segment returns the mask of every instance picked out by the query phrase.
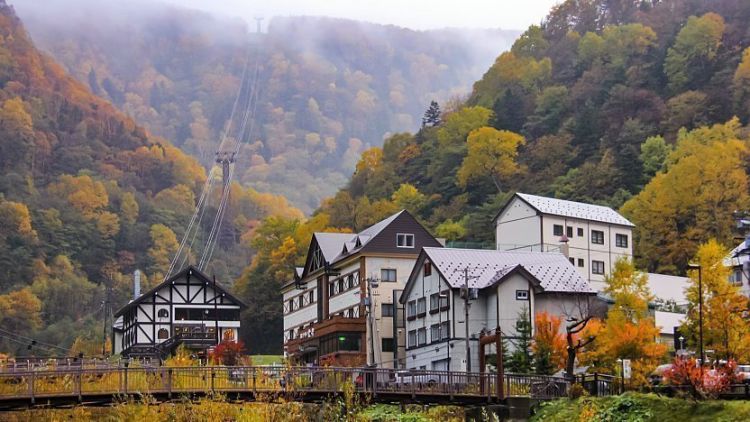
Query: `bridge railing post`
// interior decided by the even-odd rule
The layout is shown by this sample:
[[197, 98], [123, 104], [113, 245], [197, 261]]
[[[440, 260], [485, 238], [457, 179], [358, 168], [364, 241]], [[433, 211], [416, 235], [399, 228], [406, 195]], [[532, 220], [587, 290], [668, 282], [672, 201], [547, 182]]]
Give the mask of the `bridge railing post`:
[[173, 372], [173, 368], [168, 368], [167, 373], [168, 379], [167, 377], [167, 382], [168, 398], [171, 399], [172, 397], [172, 384]]
[[75, 382], [75, 393], [77, 394], [79, 403], [82, 401], [82, 376], [83, 368], [79, 369], [76, 375]]
[[211, 367], [211, 392], [212, 394], [215, 393], [215, 377], [216, 375], [214, 367]]
[[257, 373], [254, 367], [252, 370], [252, 388], [254, 396], [257, 395], [257, 387], [256, 383]]
[[34, 371], [30, 371], [29, 380], [29, 394], [31, 401], [32, 404], [36, 403], [35, 402], [34, 391], [35, 375]]

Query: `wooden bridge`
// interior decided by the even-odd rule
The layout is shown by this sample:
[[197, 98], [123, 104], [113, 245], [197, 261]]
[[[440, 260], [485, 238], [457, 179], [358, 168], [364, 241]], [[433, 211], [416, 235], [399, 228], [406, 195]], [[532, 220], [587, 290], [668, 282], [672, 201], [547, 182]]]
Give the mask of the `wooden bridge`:
[[496, 374], [436, 371], [397, 371], [390, 369], [357, 368], [251, 367], [157, 367], [145, 368], [125, 367], [65, 369], [0, 372], [0, 411], [41, 406], [58, 407], [78, 404], [91, 405], [104, 405], [130, 398], [149, 396], [159, 401], [216, 394], [225, 395], [229, 400], [266, 401], [282, 397], [288, 400], [318, 402], [346, 394], [356, 395], [371, 402], [445, 404], [464, 405], [499, 404], [512, 397], [529, 397], [539, 399], [553, 399], [567, 395], [568, 384], [564, 379], [550, 376], [505, 374], [502, 379]]

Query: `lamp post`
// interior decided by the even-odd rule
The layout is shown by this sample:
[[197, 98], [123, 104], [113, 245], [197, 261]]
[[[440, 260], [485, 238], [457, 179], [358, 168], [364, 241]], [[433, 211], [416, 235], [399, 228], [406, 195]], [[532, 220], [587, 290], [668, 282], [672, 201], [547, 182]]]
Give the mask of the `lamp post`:
[[618, 358], [617, 361], [620, 365], [621, 373], [621, 392], [625, 392], [625, 376], [624, 365], [624, 361], [622, 358]]
[[681, 335], [678, 339], [680, 343], [680, 350], [684, 350], [684, 342], [685, 338]]
[[699, 350], [701, 369], [705, 363], [704, 343], [703, 338], [703, 302], [702, 279], [702, 269], [700, 264], [690, 263], [688, 265], [688, 269], [695, 270], [697, 269], [698, 273], [699, 303]]

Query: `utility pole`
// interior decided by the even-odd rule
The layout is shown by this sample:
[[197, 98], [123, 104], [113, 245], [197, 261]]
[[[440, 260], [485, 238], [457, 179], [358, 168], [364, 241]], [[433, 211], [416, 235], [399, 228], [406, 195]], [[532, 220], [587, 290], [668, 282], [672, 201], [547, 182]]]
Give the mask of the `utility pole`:
[[374, 307], [372, 291], [373, 288], [377, 288], [378, 284], [378, 280], [373, 277], [367, 278], [367, 303], [368, 321], [370, 328], [370, 365], [374, 367], [376, 366], [375, 357], [375, 344], [374, 340], [375, 334], [374, 313], [373, 311]]
[[105, 357], [106, 355], [107, 333], [108, 325], [108, 320], [111, 313], [110, 297], [111, 287], [109, 286], [105, 286], [105, 295], [103, 303], [103, 320], [102, 343], [102, 356]]

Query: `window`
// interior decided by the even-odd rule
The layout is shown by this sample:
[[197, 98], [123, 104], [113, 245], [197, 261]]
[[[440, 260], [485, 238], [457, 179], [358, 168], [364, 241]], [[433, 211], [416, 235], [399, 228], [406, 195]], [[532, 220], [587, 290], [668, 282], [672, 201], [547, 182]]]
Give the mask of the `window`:
[[160, 309], [157, 314], [159, 318], [168, 318], [169, 314], [168, 310], [164, 309]]
[[417, 335], [418, 345], [421, 346], [426, 344], [427, 340], [426, 336], [427, 336], [426, 328], [419, 328], [417, 331]]
[[578, 263], [578, 267], [584, 267], [584, 263], [585, 263], [584, 259], [580, 258], [579, 257], [577, 261]]
[[400, 233], [398, 234], [397, 235], [397, 247], [406, 248], [413, 248], [414, 246], [414, 235], [412, 234], [408, 234]]
[[308, 293], [308, 302], [311, 303], [315, 303], [314, 296], [314, 290], [310, 290]]
[[169, 337], [169, 332], [167, 329], [163, 328], [160, 328], [158, 332], [158, 339], [162, 340], [170, 338]]
[[441, 338], [444, 339], [448, 339], [450, 336], [450, 326], [448, 321], [444, 321], [440, 324], [442, 325], [441, 334]]
[[624, 234], [616, 234], [616, 246], [618, 247], [627, 248], [628, 246], [628, 236]]
[[440, 340], [440, 335], [439, 331], [440, 329], [440, 325], [438, 324], [433, 324], [431, 327], [431, 337], [430, 335], [431, 342], [436, 342]]
[[215, 310], [212, 308], [199, 309], [201, 308], [175, 308], [175, 320], [210, 321], [215, 319], [227, 321], [232, 320], [236, 321], [239, 320], [239, 309], [221, 309]]
[[300, 295], [298, 298], [299, 305], [297, 306], [300, 308], [302, 308], [304, 305], [304, 295]]
[[575, 258], [571, 257], [568, 258], [570, 263], [573, 265], [575, 265]]
[[434, 313], [448, 308], [448, 292], [442, 292], [440, 293], [435, 293], [430, 296], [430, 312]]
[[417, 337], [416, 330], [412, 330], [408, 332], [408, 347], [415, 347], [417, 344]]
[[573, 227], [569, 226], [567, 226], [566, 229], [566, 234], [568, 238], [572, 238], [573, 236]]
[[412, 319], [416, 317], [416, 301], [413, 300], [407, 303], [407, 318]]
[[604, 274], [604, 263], [603, 261], [599, 261], [593, 260], [592, 263], [592, 273], [595, 274]]
[[395, 346], [394, 339], [392, 338], [382, 338], [381, 343], [381, 347], [383, 352], [394, 352], [395, 350]]
[[397, 274], [396, 269], [381, 269], [381, 281], [384, 282], [396, 282], [397, 280]]
[[417, 302], [417, 312], [418, 316], [424, 316], [426, 313], [426, 298], [419, 298]]
[[334, 288], [335, 282], [331, 282], [330, 284], [329, 282], [329, 297], [335, 296], [334, 295]]
[[553, 235], [558, 236], [562, 236], [563, 234], [563, 226], [561, 225], [553, 225]]
[[738, 268], [736, 268], [730, 276], [729, 279], [730, 283], [737, 285], [741, 285], [742, 283], [742, 270]]
[[583, 237], [584, 235], [584, 230], [583, 228], [579, 228], [578, 227], [577, 232], [578, 237]]
[[426, 262], [424, 265], [424, 276], [426, 277], [431, 275], [431, 269], [432, 267], [430, 262]]
[[527, 290], [516, 290], [516, 300], [529, 300], [529, 291]]
[[394, 315], [394, 307], [393, 303], [384, 303], [382, 304], [381, 305], [381, 317], [393, 317]]
[[591, 232], [591, 243], [596, 244], [604, 244], [604, 235], [603, 231], [593, 230]]

